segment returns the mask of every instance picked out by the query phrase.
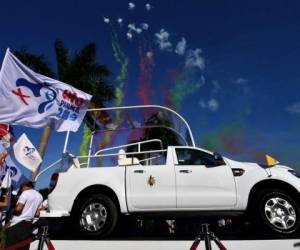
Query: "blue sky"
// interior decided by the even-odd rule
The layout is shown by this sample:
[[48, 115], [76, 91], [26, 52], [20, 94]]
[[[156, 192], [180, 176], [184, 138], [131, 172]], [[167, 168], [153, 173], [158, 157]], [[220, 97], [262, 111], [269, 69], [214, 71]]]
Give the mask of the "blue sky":
[[[125, 78], [123, 91], [125, 96], [122, 102], [125, 106], [144, 103], [138, 94], [138, 89], [150, 87], [146, 101], [150, 104], [168, 104], [184, 116], [191, 125], [198, 145], [207, 147], [238, 159], [257, 161], [263, 153], [269, 153], [283, 163], [288, 164], [300, 170], [300, 132], [300, 74], [298, 63], [300, 56], [300, 3], [296, 1], [226, 1], [208, 0], [164, 1], [160, 0], [148, 1], [132, 1], [136, 6], [131, 10], [127, 9], [129, 1], [99, 1], [95, 0], [77, 1], [66, 0], [38, 1], [10, 1], [2, 2], [0, 12], [1, 33], [0, 46], [0, 58], [3, 58], [6, 48], [17, 49], [25, 48], [31, 52], [45, 55], [55, 70], [54, 40], [60, 38], [72, 53], [90, 41], [96, 42], [98, 49], [98, 61], [110, 68], [113, 74], [108, 80], [115, 85], [121, 67], [116, 61], [112, 49], [111, 26], [103, 21], [103, 17], [108, 17], [118, 37], [117, 42], [124, 54], [129, 58], [128, 73]], [[45, 164], [57, 159], [63, 143], [62, 135], [53, 132], [48, 148]], [[17, 136], [26, 131], [34, 144], [38, 144], [40, 130], [28, 129], [16, 127]], [[141, 23], [148, 23], [149, 29], [139, 34], [135, 31], [131, 31], [132, 39], [128, 40], [125, 34], [129, 32], [128, 24], [135, 24], [134, 28], [139, 28]], [[151, 60], [147, 62], [148, 71], [143, 75], [140, 67], [142, 57], [138, 54], [141, 49], [144, 54], [151, 51]], [[180, 56], [175, 52], [177, 44], [184, 38], [186, 42], [184, 53]], [[39, 186], [47, 185], [48, 175], [40, 181]], [[123, 18], [122, 27], [117, 22], [117, 18]], [[148, 12], [145, 7], [146, 2], [152, 6]], [[78, 144], [80, 135], [74, 135]], [[162, 40], [167, 34], [169, 39]]]

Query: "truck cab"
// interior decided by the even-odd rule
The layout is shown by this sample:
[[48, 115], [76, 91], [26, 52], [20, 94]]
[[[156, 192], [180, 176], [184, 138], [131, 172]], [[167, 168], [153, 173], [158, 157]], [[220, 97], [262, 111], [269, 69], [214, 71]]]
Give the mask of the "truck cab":
[[167, 155], [164, 164], [156, 165], [151, 164], [146, 166], [139, 164], [126, 168], [127, 203], [129, 211], [134, 211], [155, 210], [159, 211], [164, 210], [205, 210], [216, 209], [220, 210], [227, 209], [234, 209], [236, 204], [236, 185], [231, 167], [224, 161], [222, 157], [211, 152], [197, 148], [180, 146], [176, 147], [170, 146], [167, 151]]

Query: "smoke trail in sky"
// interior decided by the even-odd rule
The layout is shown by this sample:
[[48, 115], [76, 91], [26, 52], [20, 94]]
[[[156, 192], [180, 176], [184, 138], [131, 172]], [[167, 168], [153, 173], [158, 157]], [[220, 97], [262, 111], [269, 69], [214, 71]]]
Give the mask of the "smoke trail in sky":
[[[116, 61], [120, 66], [120, 70], [118, 75], [117, 76], [116, 80], [115, 95], [115, 106], [119, 106], [122, 104], [124, 96], [124, 86], [126, 81], [129, 61], [128, 57], [123, 53], [118, 42], [118, 38], [116, 33], [113, 28], [114, 27], [111, 27], [112, 31], [111, 35], [112, 43], [113, 54]], [[79, 150], [79, 155], [87, 155], [89, 141], [90, 139], [90, 132], [89, 128], [85, 125], [84, 125], [82, 141]], [[110, 131], [109, 133], [105, 133], [102, 140], [100, 144], [100, 148], [104, 147], [110, 144], [112, 139], [112, 134]], [[116, 122], [118, 125], [121, 121], [121, 119], [118, 113], [116, 116]]]
[[170, 100], [173, 105], [177, 108], [179, 108], [180, 107], [183, 100], [186, 96], [194, 92], [196, 89], [190, 86], [191, 85], [183, 80], [185, 79], [178, 79], [175, 84], [174, 88], [170, 91]]
[[252, 133], [249, 139], [249, 133], [245, 132], [247, 131], [246, 125], [242, 121], [237, 123], [225, 124], [210, 132], [201, 134], [201, 147], [214, 151], [222, 153], [230, 157], [237, 158], [237, 160], [256, 162], [261, 164], [265, 163], [265, 154], [271, 152], [266, 152], [256, 145], [264, 145], [263, 139], [257, 134]]
[[111, 131], [105, 131], [107, 132], [103, 132], [103, 137], [101, 142], [99, 146], [99, 149], [103, 149], [104, 148], [108, 145], [110, 144], [112, 135], [113, 132]]
[[[116, 61], [120, 66], [120, 70], [118, 75], [116, 79], [116, 87], [115, 94], [116, 98], [115, 101], [115, 106], [119, 106], [122, 104], [124, 97], [124, 88], [126, 81], [128, 69], [129, 59], [123, 52], [119, 44], [118, 39], [116, 32], [112, 29], [112, 47], [114, 55], [114, 57]], [[105, 146], [110, 144], [114, 139], [116, 135], [116, 131], [115, 133], [111, 132], [106, 132], [103, 138], [101, 147], [105, 147]], [[120, 112], [116, 111], [116, 125], [120, 125], [122, 121], [121, 115], [120, 117]]]
[[[119, 72], [116, 79], [115, 96], [115, 106], [119, 106], [122, 104], [124, 97], [124, 87], [126, 82], [128, 69], [129, 59], [123, 52], [118, 41], [118, 37], [112, 26], [112, 31], [111, 35], [112, 45], [113, 54], [116, 61], [119, 64], [120, 68]], [[116, 132], [108, 131], [110, 132], [104, 132], [101, 142], [98, 146], [100, 148], [104, 148], [111, 144], [111, 143], [114, 139], [116, 135]], [[116, 125], [120, 125], [122, 121], [122, 119], [119, 112], [118, 111], [116, 112], [115, 123]]]
[[[90, 143], [91, 132], [90, 128], [85, 124], [84, 123], [83, 131], [82, 140], [80, 145], [78, 154], [79, 156], [83, 156], [88, 155], [89, 141]], [[87, 157], [85, 160], [83, 157], [82, 163], [87, 163]]]
[[227, 124], [223, 126], [222, 126], [211, 132], [206, 134], [202, 134], [201, 139], [201, 146], [210, 150], [214, 151], [225, 152], [232, 155], [237, 155], [242, 153], [245, 148], [245, 139], [243, 133], [243, 126], [240, 124]]
[[193, 71], [188, 69], [185, 69], [184, 71], [179, 74], [176, 74], [176, 77], [172, 76], [173, 80], [175, 83], [174, 87], [171, 87], [169, 93], [168, 100], [171, 105], [172, 106], [177, 109], [181, 108], [181, 104], [186, 96], [193, 93], [197, 91], [201, 88], [204, 83], [200, 80], [197, 80], [198, 76], [197, 76], [196, 72]]
[[149, 104], [149, 101], [151, 97], [151, 83], [154, 64], [153, 55], [152, 49], [147, 47], [144, 41], [142, 43], [139, 48], [139, 74], [138, 81], [137, 96], [139, 99], [140, 103], [144, 105]]
[[[207, 120], [205, 127], [200, 134], [200, 141], [202, 146], [213, 151], [219, 151], [244, 160], [253, 161], [257, 161], [263, 158], [261, 151], [260, 146], [263, 145], [262, 140], [258, 135], [253, 133], [253, 131], [249, 131], [251, 127], [248, 123], [252, 108], [251, 105], [251, 92], [247, 85], [236, 84], [235, 82], [225, 88], [224, 88], [217, 82], [213, 80], [211, 87], [212, 87], [210, 99], [213, 100], [216, 93], [221, 94], [226, 101], [227, 107], [230, 107], [230, 114], [226, 114], [226, 117], [230, 117], [230, 122], [229, 122], [223, 118], [223, 114], [218, 113], [218, 114], [215, 118], [211, 120], [212, 122], [208, 128], [207, 125], [211, 119], [207, 115], [207, 111], [203, 112], [202, 120], [208, 119]], [[209, 134], [203, 131], [209, 129]], [[201, 108], [202, 103], [199, 102]], [[215, 127], [216, 123], [219, 126]], [[218, 123], [214, 120], [217, 119]], [[225, 107], [225, 112], [227, 111]]]
[[112, 28], [112, 47], [114, 55], [114, 57], [116, 61], [120, 66], [120, 70], [118, 75], [116, 79], [116, 94], [115, 92], [116, 98], [115, 102], [116, 106], [120, 106], [122, 102], [124, 97], [124, 91], [123, 91], [127, 76], [128, 67], [129, 61], [128, 57], [122, 52], [119, 44], [117, 35]]

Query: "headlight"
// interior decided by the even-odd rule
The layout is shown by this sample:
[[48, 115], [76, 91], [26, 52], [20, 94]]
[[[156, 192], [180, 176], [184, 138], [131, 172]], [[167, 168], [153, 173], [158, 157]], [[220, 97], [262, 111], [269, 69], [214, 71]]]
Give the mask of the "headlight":
[[298, 178], [300, 178], [300, 174], [295, 170], [293, 169], [289, 169], [288, 172], [289, 172]]

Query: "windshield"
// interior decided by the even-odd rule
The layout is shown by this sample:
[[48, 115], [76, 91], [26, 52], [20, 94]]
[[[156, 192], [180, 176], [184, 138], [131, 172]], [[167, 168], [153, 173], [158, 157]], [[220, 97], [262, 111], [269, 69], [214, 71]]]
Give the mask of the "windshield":
[[[148, 105], [146, 106], [134, 106], [128, 107], [108, 108], [91, 110], [87, 111], [86, 120], [91, 133], [90, 154], [88, 155], [92, 156], [100, 150], [117, 146], [129, 144], [142, 141], [147, 141], [155, 139], [159, 139], [161, 143], [154, 142], [141, 145], [142, 151], [149, 150], [165, 149], [169, 146], [194, 146], [194, 141], [193, 136], [187, 123], [179, 114], [172, 110], [161, 106]], [[137, 146], [124, 148], [126, 151], [137, 152]], [[95, 165], [96, 160], [91, 157], [90, 166]]]

